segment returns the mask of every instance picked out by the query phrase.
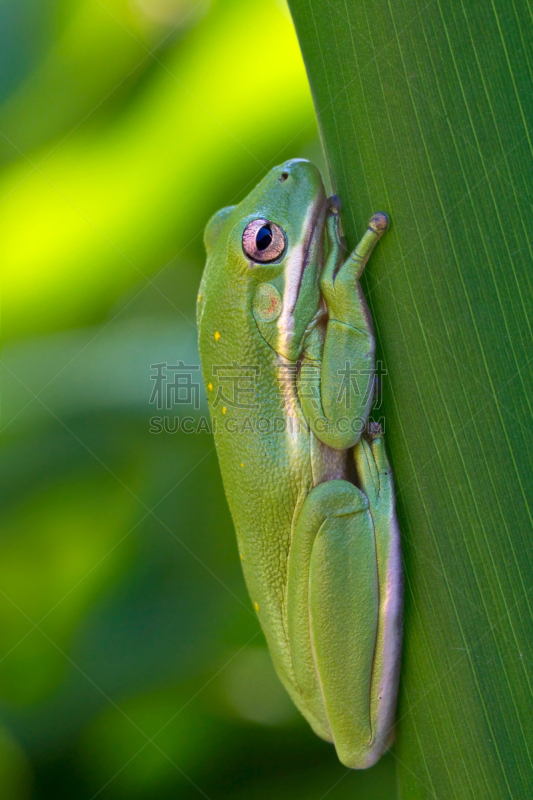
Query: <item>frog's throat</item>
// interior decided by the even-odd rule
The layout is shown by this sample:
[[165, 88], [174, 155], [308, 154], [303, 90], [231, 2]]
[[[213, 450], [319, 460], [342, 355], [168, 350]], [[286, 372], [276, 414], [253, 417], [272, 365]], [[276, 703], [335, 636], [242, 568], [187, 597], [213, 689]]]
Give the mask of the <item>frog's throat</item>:
[[305, 271], [312, 255], [317, 255], [323, 232], [326, 207], [326, 198], [319, 195], [313, 203], [305, 221], [304, 228], [307, 232], [302, 242], [294, 246], [286, 262], [284, 269], [284, 292], [282, 310], [277, 322], [278, 332], [278, 341], [277, 352], [287, 356], [290, 351], [295, 333], [295, 311]]

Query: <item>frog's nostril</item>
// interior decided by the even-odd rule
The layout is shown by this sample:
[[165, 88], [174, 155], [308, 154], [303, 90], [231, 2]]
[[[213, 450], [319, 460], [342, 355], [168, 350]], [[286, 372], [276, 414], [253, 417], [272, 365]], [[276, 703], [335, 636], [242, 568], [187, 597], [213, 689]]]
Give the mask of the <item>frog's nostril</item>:
[[279, 178], [280, 182], [281, 180], [282, 182], [287, 180], [289, 176], [289, 173], [285, 171], [283, 172], [282, 172]]

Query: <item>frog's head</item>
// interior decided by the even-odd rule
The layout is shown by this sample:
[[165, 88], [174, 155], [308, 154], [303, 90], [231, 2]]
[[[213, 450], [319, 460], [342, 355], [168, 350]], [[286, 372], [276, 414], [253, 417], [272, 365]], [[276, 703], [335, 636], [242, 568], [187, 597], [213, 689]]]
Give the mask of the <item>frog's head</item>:
[[218, 262], [225, 274], [217, 274], [217, 281], [231, 281], [231, 291], [238, 306], [247, 310], [251, 324], [256, 324], [264, 340], [279, 354], [294, 362], [300, 355], [306, 330], [320, 308], [319, 279], [324, 257], [324, 224], [326, 208], [326, 195], [319, 170], [307, 160], [293, 159], [273, 169], [239, 205], [222, 210], [212, 218], [206, 230], [205, 239], [208, 255], [214, 249], [225, 248], [225, 257]]

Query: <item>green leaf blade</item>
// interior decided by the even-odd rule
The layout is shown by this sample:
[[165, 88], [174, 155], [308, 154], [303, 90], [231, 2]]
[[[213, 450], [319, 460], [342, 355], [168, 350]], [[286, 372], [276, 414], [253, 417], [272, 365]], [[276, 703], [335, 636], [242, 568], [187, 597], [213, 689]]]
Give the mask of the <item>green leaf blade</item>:
[[533, 497], [532, 380], [533, 262], [529, 221], [533, 191], [531, 124], [533, 113], [532, 56], [526, 43], [533, 38], [533, 18], [525, 1], [466, 5], [462, 2], [399, 3], [293, 0], [290, 4], [307, 68], [334, 191], [341, 196], [348, 247], [353, 247], [372, 213], [383, 209], [391, 215], [392, 229], [381, 242], [365, 276], [365, 290], [375, 322], [379, 356], [386, 367], [383, 409], [388, 445], [396, 477], [406, 579], [406, 624], [396, 753], [402, 798], [529, 798], [533, 795], [532, 652], [533, 563], [531, 502]]

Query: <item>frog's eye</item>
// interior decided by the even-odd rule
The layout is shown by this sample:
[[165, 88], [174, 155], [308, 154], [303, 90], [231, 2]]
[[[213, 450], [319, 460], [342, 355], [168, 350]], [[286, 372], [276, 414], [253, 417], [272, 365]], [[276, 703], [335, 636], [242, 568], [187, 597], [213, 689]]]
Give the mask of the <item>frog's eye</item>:
[[260, 218], [249, 223], [243, 232], [242, 243], [243, 250], [246, 256], [254, 261], [262, 263], [267, 263], [276, 260], [282, 254], [285, 249], [286, 243], [284, 231], [281, 227], [266, 219]]

